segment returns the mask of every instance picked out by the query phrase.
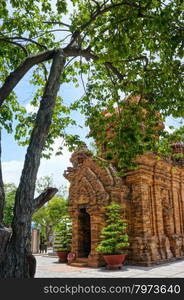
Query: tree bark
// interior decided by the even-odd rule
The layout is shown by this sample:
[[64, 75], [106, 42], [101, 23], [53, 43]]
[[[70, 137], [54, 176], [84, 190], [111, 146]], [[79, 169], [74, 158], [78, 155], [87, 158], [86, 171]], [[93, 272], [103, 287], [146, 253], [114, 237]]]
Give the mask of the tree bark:
[[3, 226], [3, 214], [5, 199], [4, 185], [3, 182], [2, 173], [1, 156], [1, 128], [0, 130], [0, 263], [3, 261], [5, 252], [9, 238], [11, 233]]
[[43, 206], [43, 205], [51, 199], [52, 199], [52, 198], [58, 191], [58, 189], [49, 187], [50, 188], [48, 188], [36, 198], [34, 199], [33, 204], [33, 213]]
[[1, 128], [0, 130], [0, 226], [3, 222], [3, 214], [5, 199], [4, 184], [3, 185], [2, 171], [1, 156]]
[[7, 98], [18, 83], [29, 70], [36, 64], [43, 62], [52, 58], [56, 51], [57, 50], [49, 50], [47, 51], [46, 51], [34, 56], [31, 56], [25, 59], [20, 66], [11, 73], [10, 74], [6, 79], [4, 84], [3, 85], [0, 89], [0, 106], [1, 106], [6, 98]]
[[[81, 49], [73, 48], [68, 46], [60, 50], [49, 50], [41, 53], [37, 55], [26, 58], [19, 67], [10, 74], [6, 79], [4, 83], [0, 89], [0, 106], [2, 105], [5, 100], [10, 94], [19, 82], [30, 69], [35, 65], [43, 62], [53, 58], [54, 54], [55, 56], [56, 51], [63, 51], [64, 56], [67, 57], [74, 57], [81, 56], [89, 60], [91, 59], [95, 61], [96, 61], [100, 58], [96, 55], [91, 52], [87, 49]], [[124, 80], [124, 75], [120, 73], [118, 69], [110, 62], [104, 62], [104, 65], [112, 71], [117, 77], [120, 81]]]
[[35, 186], [37, 174], [40, 162], [41, 155], [49, 130], [52, 121], [53, 109], [54, 111], [56, 97], [60, 86], [60, 77], [64, 68], [65, 60], [62, 50], [58, 50], [54, 56], [49, 76], [40, 105], [37, 115], [34, 128], [32, 132], [29, 144], [19, 185], [16, 193], [15, 200], [14, 215], [12, 223], [12, 235], [7, 247], [4, 260], [0, 265], [0, 278], [30, 278], [30, 273], [28, 259], [27, 259], [31, 252], [31, 220], [34, 204], [35, 206], [34, 196]]

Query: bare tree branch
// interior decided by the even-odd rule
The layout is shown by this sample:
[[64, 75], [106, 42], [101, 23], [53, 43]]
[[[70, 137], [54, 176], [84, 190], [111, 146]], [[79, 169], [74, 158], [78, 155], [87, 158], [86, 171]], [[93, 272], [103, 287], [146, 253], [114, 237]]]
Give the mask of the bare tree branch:
[[48, 33], [57, 32], [70, 32], [70, 30], [66, 29], [53, 29], [55, 30], [44, 31], [46, 32], [41, 31], [37, 33], [41, 33], [39, 34], [33, 38], [38, 38], [43, 36]]
[[[127, 1], [123, 1], [115, 4], [113, 3], [106, 7], [102, 8], [106, 3], [99, 9], [97, 9], [88, 22], [82, 25], [73, 33], [71, 41], [63, 50], [64, 56], [80, 56], [84, 57], [88, 59], [98, 60], [99, 58], [98, 56], [92, 53], [88, 50], [83, 50], [72, 47], [74, 43], [80, 35], [83, 30], [84, 30], [91, 24], [100, 16], [114, 8], [120, 7], [124, 5], [125, 6], [136, 8], [140, 10], [140, 6], [134, 3]], [[49, 50], [40, 54], [35, 56], [29, 57], [13, 72], [9, 75], [4, 84], [0, 89], [0, 106], [4, 101], [16, 85], [27, 72], [30, 68], [36, 64], [41, 63], [52, 58], [56, 50]], [[104, 62], [105, 66], [109, 68], [116, 75], [120, 81], [124, 80], [124, 77], [113, 64], [112, 62]], [[67, 24], [62, 22], [55, 22], [47, 21], [43, 23], [58, 24], [69, 27], [71, 26]]]
[[[4, 36], [3, 38], [0, 38], [0, 42], [2, 40], [9, 42], [13, 40], [17, 40], [28, 41], [37, 45], [38, 47], [43, 48], [46, 50], [48, 49], [45, 45], [41, 44], [34, 40], [29, 38], [14, 36], [16, 37], [8, 37]], [[23, 45], [18, 43], [18, 45], [22, 46], [23, 48]], [[13, 42], [11, 43], [15, 43], [17, 42]], [[25, 50], [27, 51], [26, 48]]]
[[47, 82], [47, 78], [48, 80], [47, 75], [47, 69], [44, 63], [41, 63], [41, 65], [43, 69], [45, 81]]
[[[81, 80], [85, 94], [86, 94], [86, 90], [85, 83], [84, 83], [82, 71], [80, 73]], [[82, 57], [80, 57], [80, 66], [82, 70]]]
[[124, 59], [123, 59], [120, 61], [116, 60], [115, 62], [114, 60], [114, 63], [129, 62], [138, 61], [136, 60], [141, 60], [145, 61], [145, 66], [143, 67], [147, 67], [149, 63], [148, 57], [145, 55], [140, 55], [142, 56], [132, 58]]
[[[94, 54], [90, 51], [89, 52], [88, 48], [83, 50], [72, 48], [73, 47], [69, 48], [68, 46], [62, 50], [66, 56], [81, 56], [89, 60], [90, 59], [97, 61], [99, 58], [100, 57]], [[105, 62], [104, 65], [105, 65], [114, 73], [115, 73], [119, 80], [122, 81], [124, 79], [124, 75], [121, 74], [116, 67], [115, 68], [111, 62]]]
[[13, 71], [6, 79], [4, 84], [3, 85], [0, 89], [0, 107], [5, 99], [6, 99], [17, 84], [23, 77], [34, 65], [48, 60], [52, 58], [56, 52], [58, 50], [48, 50], [48, 51], [40, 53], [40, 54], [33, 56], [27, 57], [18, 68]]
[[100, 10], [98, 8], [95, 12], [91, 17], [89, 21], [82, 25], [73, 33], [71, 41], [68, 47], [72, 46], [72, 45], [77, 39], [80, 35], [83, 30], [84, 30], [89, 26], [100, 16], [114, 8], [116, 8], [124, 5], [127, 6], [131, 6], [129, 7], [140, 9], [140, 6], [135, 3], [130, 2], [126, 1], [122, 1], [122, 2], [110, 5]]
[[92, 0], [92, 2], [94, 2], [99, 10], [101, 7], [97, 1], [96, 0]]
[[58, 22], [60, 21], [56, 22], [58, 21], [46, 21], [42, 23], [46, 24], [50, 24], [57, 25], [62, 25], [68, 27], [72, 26], [63, 22]]
[[0, 42], [5, 42], [10, 43], [21, 48], [24, 52], [27, 58], [28, 55], [28, 52], [25, 47], [21, 44], [14, 41], [10, 40], [6, 38], [0, 38]]
[[33, 208], [33, 213], [43, 206], [46, 203], [53, 198], [53, 197], [58, 191], [58, 189], [56, 188], [49, 187], [36, 198], [34, 199]]
[[72, 36], [71, 32], [70, 34], [66, 35], [65, 37], [58, 41], [61, 42], [63, 43], [67, 38], [68, 38]]
[[[54, 49], [55, 50], [50, 50], [46, 51], [34, 56], [31, 56], [25, 59], [21, 65], [8, 76], [3, 85], [0, 89], [0, 107], [6, 98], [7, 98], [14, 88], [27, 72], [35, 65], [51, 59], [58, 50]], [[81, 56], [87, 59], [91, 59], [95, 61], [96, 61], [100, 58], [99, 57], [91, 52], [87, 49], [82, 50], [80, 49], [71, 48], [67, 47], [63, 49], [63, 55], [66, 57], [75, 56], [73, 57]], [[111, 62], [105, 62], [104, 64], [117, 76], [120, 81], [124, 80], [124, 75], [121, 74], [116, 67], [115, 68]]]
[[65, 65], [65, 68], [73, 61], [76, 57], [72, 57]]

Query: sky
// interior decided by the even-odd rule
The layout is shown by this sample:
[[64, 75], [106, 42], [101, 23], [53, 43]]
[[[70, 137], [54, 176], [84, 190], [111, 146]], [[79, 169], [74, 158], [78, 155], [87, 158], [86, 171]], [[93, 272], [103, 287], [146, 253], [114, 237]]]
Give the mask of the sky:
[[[3, 177], [4, 183], [13, 183], [18, 186], [21, 173], [23, 167], [24, 159], [26, 151], [26, 147], [19, 146], [14, 139], [13, 135], [7, 133], [3, 130], [2, 137], [2, 161]], [[52, 176], [54, 184], [57, 188], [63, 185], [68, 187], [69, 183], [63, 176], [63, 172], [68, 168], [66, 167], [72, 166], [70, 160], [71, 154], [65, 146], [63, 150], [63, 155], [57, 156], [56, 157], [55, 153], [60, 142], [59, 137], [55, 142], [54, 147], [54, 151], [50, 159], [46, 159], [42, 158], [37, 178], [45, 176]], [[29, 103], [34, 93], [34, 87], [28, 83], [31, 76], [31, 72], [29, 72], [21, 82], [17, 86], [15, 90], [21, 102], [26, 108], [31, 109]], [[65, 103], [70, 103], [77, 98], [81, 98], [79, 97], [84, 93], [82, 83], [80, 87], [76, 88], [71, 84], [67, 84], [62, 87], [60, 93], [63, 98]], [[87, 134], [89, 130], [84, 126], [83, 129], [75, 129], [84, 141]], [[78, 123], [84, 125], [84, 117], [79, 114], [77, 111], [73, 116]], [[168, 125], [173, 125], [177, 126], [178, 122], [172, 118], [168, 118], [166, 127], [168, 130]]]
[[[3, 129], [2, 136], [2, 163], [3, 177], [4, 183], [13, 183], [18, 186], [20, 177], [24, 162], [26, 151], [26, 147], [19, 146], [14, 139], [13, 135], [7, 133]], [[63, 185], [68, 187], [69, 185], [68, 181], [63, 177], [63, 172], [68, 168], [66, 167], [71, 166], [70, 159], [71, 154], [66, 147], [64, 147], [62, 156], [56, 156], [55, 153], [60, 141], [61, 140], [57, 139], [54, 144], [53, 148], [54, 148], [53, 154], [49, 160], [42, 158], [39, 169], [37, 178], [45, 176], [52, 176], [53, 178], [54, 186], [59, 187]], [[37, 88], [29, 84], [29, 80], [31, 79], [32, 75], [32, 71], [29, 71], [23, 79], [18, 84], [15, 89], [15, 91], [21, 104], [28, 110], [32, 109], [29, 104]], [[81, 97], [84, 93], [82, 83], [78, 88], [74, 88], [73, 84], [66, 84], [62, 86], [59, 94], [64, 98], [64, 103], [68, 104]], [[79, 114], [79, 112], [74, 112], [72, 116], [79, 124], [83, 126], [83, 129], [72, 128], [72, 133], [77, 133], [84, 141], [89, 129], [84, 126], [84, 117]], [[69, 23], [69, 18], [70, 17], [66, 16], [63, 18], [63, 22]], [[72, 10], [72, 5], [70, 1], [68, 1], [69, 9], [71, 13]], [[54, 6], [57, 0], [52, 0], [53, 6]]]
[[[18, 186], [21, 173], [23, 167], [24, 159], [26, 151], [26, 147], [18, 146], [12, 135], [7, 134], [4, 130], [2, 133], [2, 161], [3, 177], [4, 183], [13, 183]], [[54, 145], [54, 151], [52, 157], [48, 160], [42, 158], [37, 178], [45, 176], [53, 176], [53, 181], [55, 186], [58, 187], [62, 185], [69, 186], [68, 181], [63, 177], [63, 173], [67, 168], [67, 167], [71, 166], [70, 159], [71, 154], [66, 147], [63, 150], [63, 155], [55, 156], [55, 152], [60, 141], [61, 140], [57, 139]], [[22, 81], [21, 79], [15, 90], [22, 105], [23, 105], [30, 110], [31, 108], [29, 104], [34, 94], [36, 88], [28, 83], [31, 78], [32, 71], [29, 71]], [[82, 96], [84, 92], [82, 82], [80, 82], [80, 86], [76, 88], [71, 84], [63, 85], [60, 90], [60, 93], [63, 98], [65, 103], [70, 103], [74, 100], [78, 99]], [[88, 129], [84, 125], [84, 117], [79, 114], [79, 112], [75, 112], [73, 115], [76, 121], [83, 125], [83, 129], [76, 129], [83, 140], [88, 133]], [[178, 122], [170, 117], [167, 121], [166, 127], [168, 130], [168, 125], [173, 125], [177, 126]], [[68, 16], [62, 21], [67, 22], [68, 20]], [[70, 1], [68, 1], [71, 9], [72, 9]], [[52, 1], [55, 3], [55, 0]]]
[[[14, 139], [13, 135], [7, 133], [3, 129], [2, 138], [2, 161], [3, 177], [4, 183], [14, 183], [18, 185], [23, 165], [25, 155], [26, 151], [26, 147], [19, 146]], [[57, 187], [64, 185], [68, 186], [68, 181], [63, 177], [63, 173], [71, 164], [69, 160], [71, 155], [71, 154], [66, 147], [64, 147], [62, 156], [56, 156], [55, 153], [60, 142], [58, 138], [53, 145], [54, 150], [53, 154], [50, 159], [41, 159], [41, 162], [37, 178], [45, 176], [53, 176], [54, 185]], [[29, 81], [31, 77], [31, 72], [29, 72], [20, 83], [16, 87], [15, 91], [19, 98], [22, 105], [24, 105], [29, 111], [31, 108], [29, 103], [34, 93], [35, 87], [29, 84]], [[70, 103], [79, 98], [83, 95], [84, 91], [83, 90], [82, 83], [79, 88], [75, 88], [72, 84], [64, 84], [60, 90], [60, 94], [63, 98], [65, 103]], [[79, 112], [73, 113], [73, 117], [81, 126], [82, 124], [84, 129], [72, 128], [72, 134], [74, 131], [80, 135], [83, 141], [88, 132], [88, 128], [84, 127], [84, 117], [79, 114]]]

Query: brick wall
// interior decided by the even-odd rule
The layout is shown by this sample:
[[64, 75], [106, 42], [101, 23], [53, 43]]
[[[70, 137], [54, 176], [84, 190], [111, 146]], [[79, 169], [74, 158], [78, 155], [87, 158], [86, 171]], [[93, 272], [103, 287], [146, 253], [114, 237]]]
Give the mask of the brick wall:
[[[81, 223], [81, 212], [83, 211], [89, 215], [91, 232], [90, 233], [90, 251], [88, 257], [88, 265], [96, 267], [104, 264], [101, 254], [96, 253], [95, 249], [100, 239], [100, 233], [101, 229], [105, 224], [105, 212], [104, 207], [108, 205], [112, 199], [116, 201], [122, 206], [122, 218], [127, 218], [129, 226], [128, 229], [130, 244], [128, 251], [128, 262], [132, 264], [144, 265], [146, 266], [172, 260], [184, 256], [184, 191], [183, 187], [184, 181], [184, 168], [180, 165], [176, 165], [171, 161], [158, 160], [156, 156], [152, 154], [147, 154], [142, 156], [137, 159], [138, 166], [137, 170], [129, 172], [127, 176], [123, 178], [116, 176], [116, 171], [114, 167], [101, 167], [101, 158], [93, 158], [89, 153], [87, 149], [83, 149], [74, 153], [71, 158], [73, 164], [73, 168], [69, 168], [63, 175], [70, 181], [69, 204], [70, 214], [73, 220], [72, 241], [72, 250], [76, 255], [76, 257], [81, 257], [82, 253], [81, 247], [85, 244], [83, 234], [88, 234], [83, 226], [89, 226]], [[85, 239], [89, 242], [89, 236]]]

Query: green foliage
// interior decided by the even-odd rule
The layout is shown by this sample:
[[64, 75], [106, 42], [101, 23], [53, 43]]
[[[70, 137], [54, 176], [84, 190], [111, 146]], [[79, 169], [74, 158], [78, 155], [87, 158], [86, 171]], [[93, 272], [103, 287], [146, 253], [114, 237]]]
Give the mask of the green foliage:
[[[71, 99], [67, 99], [68, 103], [64, 103], [62, 97], [58, 96], [52, 123], [43, 154], [48, 159], [52, 153], [54, 140], [59, 137], [63, 140], [58, 149], [58, 155], [62, 154], [62, 146], [67, 145], [71, 151], [81, 143], [78, 135], [74, 135], [67, 129], [78, 125], [76, 121], [72, 119], [72, 110], [80, 110], [86, 117], [86, 124], [93, 129], [90, 134], [98, 143], [100, 148], [105, 142], [107, 146], [107, 160], [114, 158], [118, 160], [120, 171], [136, 167], [133, 161], [137, 155], [148, 151], [152, 151], [164, 154], [169, 151], [168, 146], [171, 138], [163, 130], [159, 130], [160, 140], [154, 139], [155, 124], [159, 119], [154, 113], [162, 111], [162, 122], [167, 116], [184, 117], [183, 98], [183, 68], [183, 1], [178, 0], [168, 1], [148, 0], [136, 1], [103, 0], [95, 1], [74, 0], [70, 3], [65, 0], [58, 0], [54, 3], [50, 0], [10, 0], [11, 9], [7, 9], [7, 1], [2, 0], [0, 6], [1, 21], [0, 26], [0, 81], [3, 85], [10, 72], [16, 69], [26, 58], [40, 53], [49, 49], [77, 49], [82, 50], [75, 54], [66, 54], [66, 62], [65, 69], [61, 77], [62, 86], [68, 83], [84, 87], [85, 91], [84, 96], [71, 103]], [[13, 91], [1, 108], [0, 115], [0, 125], [12, 133], [14, 119], [16, 121], [15, 139], [22, 145], [28, 145], [36, 117], [36, 112], [26, 113]], [[37, 90], [30, 100], [33, 107], [38, 107], [47, 80], [51, 62], [47, 61], [34, 66], [30, 82]], [[123, 110], [126, 97], [138, 95], [149, 102], [140, 101], [136, 108], [129, 105], [123, 118], [117, 118], [115, 107]], [[106, 141], [105, 130], [107, 122], [115, 121], [114, 134], [110, 141]], [[108, 110], [112, 114], [109, 120], [102, 119], [102, 110]], [[67, 12], [71, 14], [67, 25], [62, 21]], [[142, 109], [146, 109], [148, 113], [146, 118], [141, 113]], [[142, 129], [142, 123], [146, 123], [144, 135]], [[177, 136], [181, 140], [181, 131], [177, 131]], [[72, 2], [74, 10], [68, 11]], [[75, 43], [71, 44], [73, 37]]]
[[102, 241], [99, 244], [96, 249], [97, 252], [104, 254], [120, 254], [123, 252], [123, 248], [127, 248], [129, 245], [128, 240], [128, 236], [126, 233], [127, 226], [127, 222], [126, 221], [121, 219], [121, 217], [120, 213], [121, 209], [120, 205], [116, 204], [112, 202], [111, 205], [107, 206], [106, 209], [106, 220], [107, 226], [102, 229], [101, 233], [101, 237]]
[[12, 183], [13, 184], [6, 184], [4, 185], [5, 195], [5, 200], [4, 217], [3, 221], [5, 225], [5, 226], [10, 227], [12, 222], [13, 216], [13, 211], [15, 196], [16, 191], [17, 187]]
[[[55, 196], [46, 204], [34, 213], [32, 217], [32, 221], [36, 224], [34, 225], [39, 228], [44, 238], [47, 239], [49, 238], [49, 233], [53, 232], [53, 227], [57, 225], [61, 218], [63, 216], [67, 215], [68, 211], [67, 205], [68, 207], [67, 199], [66, 201], [63, 195], [61, 193], [66, 194], [66, 187], [61, 187], [59, 194]], [[53, 186], [53, 180], [52, 176], [43, 176], [37, 180], [36, 186], [36, 190], [39, 194], [49, 187]]]
[[65, 199], [58, 196], [54, 196], [49, 202], [49, 203], [42, 207], [33, 214], [32, 221], [36, 224], [34, 225], [40, 229], [43, 236], [47, 239], [49, 238], [49, 233], [53, 232], [53, 228], [57, 225], [61, 218], [66, 215], [68, 211], [67, 208], [67, 202]]
[[57, 224], [62, 216], [66, 215], [68, 211], [68, 209], [67, 204], [68, 204], [66, 200], [60, 197], [53, 197], [53, 199], [49, 202], [47, 207], [48, 209], [48, 214], [50, 219], [52, 223], [53, 224]]
[[8, 133], [12, 133], [13, 132], [12, 125], [13, 121], [14, 121], [17, 119], [21, 120], [22, 116], [23, 115], [24, 115], [26, 111], [24, 107], [21, 106], [17, 100], [16, 96], [14, 92], [12, 92], [5, 102], [1, 107], [0, 114], [0, 126], [4, 127]]
[[[9, 73], [13, 71], [17, 66], [23, 62], [25, 58], [39, 53], [48, 49], [57, 48], [62, 47], [62, 40], [59, 44], [56, 40], [61, 31], [68, 34], [67, 28], [55, 28], [54, 22], [60, 22], [67, 11], [67, 5], [66, 1], [57, 1], [58, 13], [55, 9], [55, 6], [51, 0], [37, 1], [33, 0], [23, 1], [18, 1], [12, 0], [8, 11], [6, 1], [1, 1], [0, 10], [2, 18], [0, 28], [0, 83], [3, 84]], [[0, 126], [5, 127], [10, 134], [13, 130], [15, 125], [15, 138], [19, 144], [25, 146], [29, 144], [29, 140], [34, 124], [36, 117], [36, 112], [26, 113], [25, 109], [17, 100], [13, 91], [1, 108], [0, 113]], [[58, 136], [62, 137], [67, 135], [64, 129], [75, 122], [70, 118], [67, 106], [62, 104], [63, 101], [61, 97], [58, 97], [57, 103], [50, 132], [45, 147], [44, 157], [49, 158], [53, 150], [52, 145], [54, 141]], [[30, 102], [34, 107], [38, 107], [47, 80], [47, 76], [49, 72], [50, 62], [39, 64], [32, 71], [30, 83], [38, 88]], [[67, 140], [70, 144], [75, 143], [75, 138]], [[25, 103], [25, 99], [20, 99], [20, 101]], [[61, 153], [62, 144], [58, 152]], [[70, 72], [68, 71], [68, 77]], [[77, 142], [78, 145], [78, 137]]]
[[46, 226], [50, 225], [50, 219], [48, 215], [48, 211], [46, 206], [41, 207], [38, 211], [36, 211], [33, 215], [32, 220], [35, 224], [36, 226], [41, 228], [42, 229], [46, 228]]
[[56, 196], [51, 199], [48, 204], [44, 206], [34, 213], [32, 220], [33, 221], [39, 226], [56, 226], [59, 221], [61, 218], [63, 216], [67, 214], [67, 202], [65, 199]]
[[[122, 175], [128, 170], [137, 168], [134, 160], [136, 156], [151, 151], [158, 151], [158, 146], [160, 146], [159, 136], [164, 135], [164, 132], [161, 124], [163, 119], [154, 109], [147, 110], [146, 107], [147, 103], [138, 104], [127, 100], [119, 103], [118, 107], [113, 107], [114, 102], [110, 100], [106, 107], [108, 110], [97, 110], [97, 108], [93, 109], [89, 108], [90, 111], [87, 123], [91, 129], [90, 136], [94, 137], [97, 143], [98, 154], [103, 156], [106, 160], [114, 163]], [[104, 112], [108, 112], [108, 114], [104, 114]]]
[[[40, 228], [41, 232], [45, 239], [49, 239], [49, 232], [53, 232], [53, 227], [57, 225], [61, 218], [63, 216], [67, 215], [68, 211], [68, 204], [64, 197], [66, 193], [66, 188], [62, 186], [59, 191], [58, 195], [54, 196], [50, 201], [34, 213], [32, 217], [32, 221], [35, 223], [36, 227]], [[36, 192], [40, 194], [49, 187], [53, 186], [53, 180], [52, 176], [43, 176], [37, 180], [36, 187]], [[63, 194], [64, 196], [61, 195]]]
[[66, 0], [57, 0], [57, 3], [56, 4], [58, 13], [67, 13], [67, 4]]
[[61, 219], [60, 220], [58, 224], [54, 227], [55, 235], [54, 247], [55, 251], [70, 251], [71, 247], [72, 233], [72, 228], [71, 219], [67, 216], [66, 216]]

